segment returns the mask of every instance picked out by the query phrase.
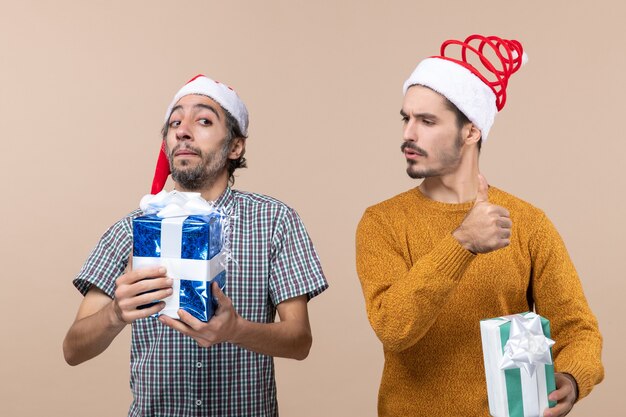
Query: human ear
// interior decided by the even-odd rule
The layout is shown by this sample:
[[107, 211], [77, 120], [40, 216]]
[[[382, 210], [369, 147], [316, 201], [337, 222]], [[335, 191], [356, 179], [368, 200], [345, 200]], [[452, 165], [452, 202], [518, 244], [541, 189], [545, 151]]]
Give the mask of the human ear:
[[229, 152], [228, 158], [234, 160], [238, 159], [245, 154], [245, 138], [241, 137], [239, 137], [234, 139]]
[[464, 126], [463, 131], [463, 139], [466, 144], [472, 144], [477, 143], [481, 139], [482, 135], [481, 130], [476, 127], [473, 123], [469, 123]]

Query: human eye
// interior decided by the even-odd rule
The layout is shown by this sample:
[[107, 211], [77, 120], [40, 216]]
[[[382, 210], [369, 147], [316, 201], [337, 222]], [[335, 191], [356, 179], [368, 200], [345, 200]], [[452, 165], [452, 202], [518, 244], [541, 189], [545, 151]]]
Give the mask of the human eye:
[[427, 126], [431, 126], [436, 124], [435, 123], [433, 120], [427, 119], [422, 119], [423, 124]]
[[198, 120], [199, 123], [204, 126], [208, 126], [212, 125], [212, 121], [210, 119], [206, 118], [202, 118]]
[[169, 124], [170, 129], [171, 128], [175, 128], [181, 125], [179, 120], [171, 120]]
[[408, 123], [409, 119], [408, 115], [401, 115], [401, 120], [404, 124]]

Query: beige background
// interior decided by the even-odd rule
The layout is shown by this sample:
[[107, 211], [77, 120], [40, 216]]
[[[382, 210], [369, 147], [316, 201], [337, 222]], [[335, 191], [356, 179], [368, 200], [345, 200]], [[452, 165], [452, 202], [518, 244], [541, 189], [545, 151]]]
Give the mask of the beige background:
[[318, 250], [332, 288], [310, 304], [315, 343], [307, 361], [276, 360], [281, 416], [374, 416], [382, 361], [382, 348], [368, 325], [354, 263], [354, 230], [365, 207], [416, 185], [404, 174], [400, 125], [401, 85], [420, 58], [437, 53], [442, 40], [476, 32], [520, 39], [531, 60], [510, 82], [508, 107], [498, 116], [480, 162], [488, 181], [543, 208], [563, 234], [605, 338], [606, 379], [577, 407], [571, 416], [619, 416], [626, 405], [618, 383], [625, 373], [623, 317], [625, 208], [624, 139], [625, 51], [624, 7], [621, 1], [430, 2], [318, 1], [0, 1], [0, 109], [2, 140], [1, 177], [5, 185], [0, 210], [3, 283], [0, 295], [3, 317], [0, 351], [0, 416], [124, 416], [130, 400], [128, 384], [129, 331], [123, 332], [103, 355], [74, 369], [64, 364], [60, 345], [81, 298], [70, 282], [106, 227], [135, 207], [149, 187], [157, 153], [163, 113], [176, 89], [199, 71], [235, 87], [250, 109], [249, 168], [239, 174], [237, 188], [273, 195], [299, 210]]

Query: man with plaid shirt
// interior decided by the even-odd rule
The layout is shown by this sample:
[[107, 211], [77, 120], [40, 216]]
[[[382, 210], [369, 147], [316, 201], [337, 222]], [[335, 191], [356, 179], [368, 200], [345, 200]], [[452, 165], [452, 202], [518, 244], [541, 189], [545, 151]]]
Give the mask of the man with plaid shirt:
[[[141, 210], [135, 210], [112, 226], [103, 236], [74, 281], [74, 285], [84, 296], [75, 320], [67, 334], [63, 346], [66, 361], [73, 366], [101, 354], [128, 323], [132, 325], [131, 360], [131, 387], [134, 397], [128, 416], [278, 416], [273, 356], [303, 360], [308, 354], [312, 341], [307, 309], [307, 301], [324, 291], [328, 286], [315, 251], [303, 224], [295, 211], [273, 198], [231, 189], [234, 170], [246, 166], [244, 157], [248, 123], [247, 109], [234, 91], [227, 86], [203, 76], [197, 76], [186, 84], [175, 96], [167, 111], [163, 134], [163, 144], [152, 189], [153, 194], [161, 191], [170, 172], [177, 190], [200, 192], [203, 198], [230, 215], [231, 260], [228, 264], [226, 295], [214, 282], [212, 290], [219, 304], [214, 317], [205, 323], [179, 309], [180, 321], [161, 314], [158, 319], [151, 316], [165, 307], [163, 301], [147, 308], [137, 309], [156, 299], [163, 299], [172, 294], [172, 281], [163, 267], [132, 270], [127, 267], [132, 248], [132, 219], [142, 214]], [[281, 321], [274, 322], [276, 311]]]

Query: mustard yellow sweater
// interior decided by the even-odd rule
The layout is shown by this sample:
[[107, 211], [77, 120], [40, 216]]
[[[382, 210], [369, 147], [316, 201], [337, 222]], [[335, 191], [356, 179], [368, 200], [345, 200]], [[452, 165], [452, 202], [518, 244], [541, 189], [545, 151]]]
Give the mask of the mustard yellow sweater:
[[579, 398], [586, 396], [603, 378], [601, 359], [602, 339], [594, 316], [588, 306], [579, 279], [560, 236], [543, 212], [523, 201], [494, 187], [489, 187], [489, 202], [508, 208], [513, 224], [511, 243], [508, 247], [486, 254], [474, 255], [462, 247], [451, 235], [474, 203], [448, 204], [429, 200], [416, 188], [367, 209], [358, 226], [356, 243], [357, 269], [364, 293], [369, 321], [383, 345], [385, 361], [378, 402], [379, 416], [489, 416], [481, 345], [479, 320], [529, 311], [528, 293], [531, 297], [536, 312], [550, 320], [556, 371], [572, 374], [579, 386]]

